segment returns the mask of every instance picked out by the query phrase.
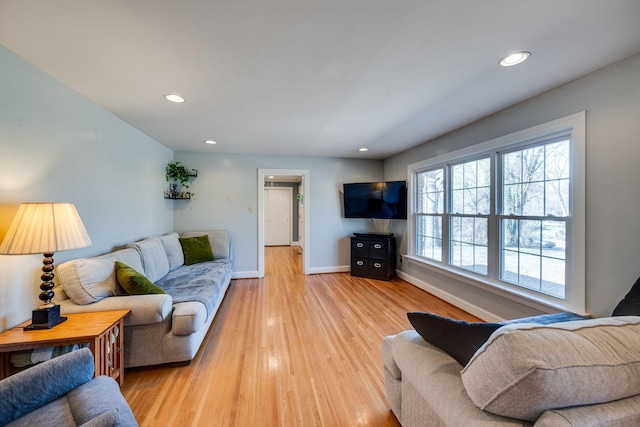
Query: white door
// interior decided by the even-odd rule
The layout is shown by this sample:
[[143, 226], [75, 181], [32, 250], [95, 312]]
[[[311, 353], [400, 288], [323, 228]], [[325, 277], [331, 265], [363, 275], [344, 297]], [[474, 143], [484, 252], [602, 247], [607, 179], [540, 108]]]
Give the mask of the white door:
[[287, 187], [280, 188], [279, 187], [265, 188], [264, 192], [265, 206], [265, 246], [289, 246], [291, 243], [291, 225], [292, 203], [292, 189]]

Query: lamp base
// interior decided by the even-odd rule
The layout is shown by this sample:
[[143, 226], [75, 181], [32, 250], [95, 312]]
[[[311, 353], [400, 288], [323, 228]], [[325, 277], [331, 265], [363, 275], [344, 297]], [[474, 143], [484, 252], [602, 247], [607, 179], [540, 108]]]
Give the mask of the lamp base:
[[33, 330], [50, 329], [59, 324], [67, 320], [67, 317], [60, 317], [60, 305], [55, 305], [48, 308], [39, 308], [32, 311], [32, 324], [24, 327], [25, 330]]

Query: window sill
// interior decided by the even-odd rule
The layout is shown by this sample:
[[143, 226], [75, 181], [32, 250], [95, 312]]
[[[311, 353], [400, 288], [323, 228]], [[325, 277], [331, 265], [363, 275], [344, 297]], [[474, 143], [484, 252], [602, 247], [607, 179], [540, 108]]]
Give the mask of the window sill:
[[402, 259], [411, 264], [421, 267], [484, 290], [516, 302], [544, 312], [555, 311], [568, 311], [584, 315], [586, 315], [584, 308], [577, 307], [573, 307], [569, 300], [563, 300], [514, 286], [501, 282], [463, 270], [428, 261], [424, 258], [412, 255], [403, 255]]

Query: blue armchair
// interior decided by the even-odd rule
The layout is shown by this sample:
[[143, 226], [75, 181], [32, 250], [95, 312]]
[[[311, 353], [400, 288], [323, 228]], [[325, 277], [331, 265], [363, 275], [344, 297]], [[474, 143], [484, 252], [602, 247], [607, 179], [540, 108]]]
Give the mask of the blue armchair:
[[130, 408], [122, 395], [118, 383], [111, 378], [104, 376], [93, 378], [94, 368], [94, 359], [89, 349], [85, 348], [46, 361], [0, 381], [0, 425], [14, 426], [134, 426], [138, 425]]

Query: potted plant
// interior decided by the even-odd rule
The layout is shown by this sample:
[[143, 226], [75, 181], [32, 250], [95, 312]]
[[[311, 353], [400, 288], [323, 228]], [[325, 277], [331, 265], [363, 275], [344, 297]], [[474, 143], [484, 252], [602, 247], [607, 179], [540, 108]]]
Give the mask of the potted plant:
[[169, 192], [171, 198], [189, 198], [194, 195], [189, 191], [189, 185], [188, 181], [190, 176], [196, 175], [195, 170], [188, 170], [180, 161], [168, 163], [166, 167], [166, 176], [165, 174], [166, 181], [170, 183], [170, 188]]

